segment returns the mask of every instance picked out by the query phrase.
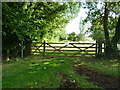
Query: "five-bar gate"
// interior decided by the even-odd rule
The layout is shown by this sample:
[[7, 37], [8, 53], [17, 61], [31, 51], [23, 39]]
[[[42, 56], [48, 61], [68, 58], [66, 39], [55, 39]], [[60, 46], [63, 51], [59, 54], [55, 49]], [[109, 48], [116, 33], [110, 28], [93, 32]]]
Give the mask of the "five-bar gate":
[[94, 57], [100, 54], [105, 51], [105, 44], [103, 43], [97, 43], [99, 42], [91, 43], [81, 43], [77, 42], [63, 43], [48, 43], [44, 41], [43, 43], [39, 42], [33, 42], [32, 45], [32, 50], [31, 54], [36, 55], [41, 55], [45, 57], [49, 56], [54, 57], [83, 57], [81, 56], [87, 57], [91, 56]]

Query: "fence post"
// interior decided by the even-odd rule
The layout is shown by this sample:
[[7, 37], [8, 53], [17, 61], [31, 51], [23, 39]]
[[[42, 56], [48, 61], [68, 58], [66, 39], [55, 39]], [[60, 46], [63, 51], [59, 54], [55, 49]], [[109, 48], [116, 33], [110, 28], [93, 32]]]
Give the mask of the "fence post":
[[98, 54], [98, 41], [96, 41], [96, 52], [95, 50], [96, 54], [96, 58]]
[[46, 42], [44, 40], [43, 45], [43, 57], [45, 57], [45, 46]]
[[98, 43], [98, 55], [102, 54], [102, 42], [100, 40]]
[[23, 40], [21, 43], [21, 58], [23, 58], [23, 52], [24, 54], [23, 49]]
[[100, 42], [100, 54], [102, 54], [102, 42]]
[[104, 40], [104, 54], [106, 57], [106, 44]]

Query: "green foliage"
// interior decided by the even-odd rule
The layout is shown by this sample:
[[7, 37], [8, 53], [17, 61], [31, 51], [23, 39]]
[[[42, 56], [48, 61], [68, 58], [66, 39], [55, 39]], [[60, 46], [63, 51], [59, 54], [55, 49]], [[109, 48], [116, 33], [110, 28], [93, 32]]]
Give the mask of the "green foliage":
[[69, 34], [68, 35], [68, 40], [75, 41], [76, 39], [76, 34], [77, 33], [73, 32]]
[[80, 35], [79, 33], [76, 37], [76, 38], [78, 41], [82, 41], [86, 40], [85, 31], [85, 29], [83, 28], [85, 28], [83, 24], [81, 23], [83, 22], [81, 17], [79, 24]]
[[67, 37], [68, 40], [75, 41], [82, 41], [86, 40], [86, 37], [84, 33], [78, 34], [77, 34], [74, 32], [70, 33], [69, 33]]
[[67, 37], [66, 30], [63, 30], [59, 33], [60, 37], [61, 42], [62, 40], [66, 40]]
[[[74, 2], [61, 2], [63, 3], [57, 2], [25, 2], [27, 3], [21, 2], [4, 2], [2, 6], [3, 12], [2, 11], [3, 21], [3, 28], [2, 26], [3, 32], [2, 31], [3, 37], [3, 54], [5, 55], [11, 53], [15, 51], [20, 51], [17, 49], [20, 49], [21, 45], [21, 41], [27, 42], [36, 41], [41, 41], [46, 40], [50, 41], [54, 39], [52, 38], [56, 38], [56, 40], [58, 40], [65, 37], [65, 30], [63, 33], [64, 28], [69, 21], [70, 20], [76, 16], [78, 12], [80, 7], [80, 3]], [[8, 52], [10, 53], [7, 53]]]
[[[91, 35], [90, 36], [95, 40], [105, 41], [106, 43], [106, 47], [105, 54], [106, 52], [106, 57], [111, 58], [118, 58], [119, 56], [118, 47], [117, 49], [117, 44], [120, 38], [120, 34], [119, 30], [120, 24], [119, 26], [120, 19], [120, 15], [119, 17], [120, 12], [119, 5], [120, 7], [120, 2], [98, 2], [100, 3], [96, 2], [94, 3], [88, 2], [90, 3], [86, 3], [85, 7], [89, 9], [87, 18], [84, 20], [84, 24], [85, 23], [89, 21], [90, 22], [92, 26], [89, 28], [88, 32], [91, 32]], [[99, 3], [99, 8], [98, 6]]]
[[[88, 23], [86, 22], [90, 22], [92, 26], [89, 28], [87, 32], [90, 33], [91, 33], [90, 36], [91, 37], [95, 40], [99, 40], [100, 39], [105, 40], [105, 38], [103, 24], [104, 21], [103, 20], [104, 16], [103, 18], [104, 14], [104, 7], [105, 3], [103, 2], [93, 2], [95, 3], [91, 2], [86, 2], [88, 3], [84, 3], [83, 6], [85, 8], [89, 9], [88, 13], [87, 13], [88, 15], [86, 19], [85, 19], [83, 24]], [[120, 4], [119, 2], [108, 2], [108, 6], [107, 9], [109, 10], [108, 23], [108, 28], [110, 36], [110, 38], [111, 40], [114, 35], [115, 33], [116, 23], [117, 25], [118, 15], [116, 14], [120, 13], [120, 10], [118, 9]], [[98, 7], [98, 3], [100, 4], [99, 9]]]
[[85, 41], [86, 39], [86, 38], [85, 34], [80, 34], [76, 36], [76, 40], [79, 41]]

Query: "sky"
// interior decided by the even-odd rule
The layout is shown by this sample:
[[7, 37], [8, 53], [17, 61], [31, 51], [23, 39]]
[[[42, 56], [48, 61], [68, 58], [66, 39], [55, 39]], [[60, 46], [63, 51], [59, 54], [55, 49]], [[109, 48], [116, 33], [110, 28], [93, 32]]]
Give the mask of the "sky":
[[[72, 32], [76, 32], [74, 33], [79, 34], [80, 30], [79, 29], [79, 23], [81, 19], [85, 19], [87, 16], [88, 15], [84, 12], [88, 12], [88, 9], [80, 8], [80, 13], [79, 11], [78, 16], [71, 20], [67, 25], [65, 29], [66, 29], [67, 34]], [[85, 30], [92, 25], [90, 23], [86, 23], [88, 24], [85, 24]], [[102, 6], [102, 4], [100, 3], [98, 3], [97, 8], [99, 8], [99, 10]], [[89, 36], [89, 34], [86, 35]]]
[[79, 14], [78, 12], [78, 16], [71, 20], [68, 24], [65, 29], [66, 29], [67, 34], [72, 32], [76, 32], [74, 33], [79, 34], [80, 30], [79, 29], [79, 23], [81, 19], [85, 19], [87, 16], [87, 14], [85, 12], [89, 10], [81, 8]]

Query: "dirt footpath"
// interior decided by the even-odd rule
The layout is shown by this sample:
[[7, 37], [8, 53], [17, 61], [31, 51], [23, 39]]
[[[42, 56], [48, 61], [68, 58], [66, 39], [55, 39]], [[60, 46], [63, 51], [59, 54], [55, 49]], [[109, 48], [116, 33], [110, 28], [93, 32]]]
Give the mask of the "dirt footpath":
[[88, 68], [84, 66], [79, 64], [76, 64], [73, 66], [77, 74], [88, 77], [87, 80], [100, 87], [105, 88], [117, 88], [115, 89], [120, 88], [118, 84], [118, 80], [119, 81], [120, 81], [120, 80], [117, 79], [119, 78], [117, 77], [105, 74], [101, 72], [94, 70], [90, 68]]
[[69, 78], [71, 77], [63, 73], [59, 73], [59, 74], [62, 78], [61, 79], [61, 84], [59, 88], [57, 89], [64, 88], [81, 88], [79, 84], [74, 80], [70, 80]]

